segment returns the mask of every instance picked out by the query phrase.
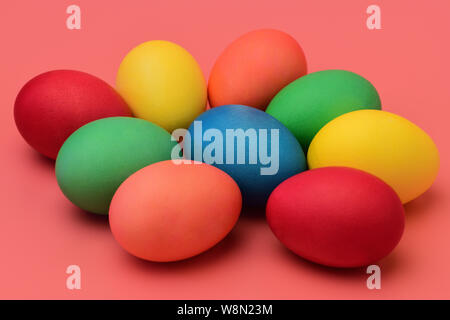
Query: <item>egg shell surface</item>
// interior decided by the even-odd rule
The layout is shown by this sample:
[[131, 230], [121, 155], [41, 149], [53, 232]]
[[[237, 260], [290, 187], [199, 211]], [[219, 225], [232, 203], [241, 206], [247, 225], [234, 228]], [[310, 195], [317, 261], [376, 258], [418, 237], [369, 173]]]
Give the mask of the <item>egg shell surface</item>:
[[116, 79], [116, 88], [131, 108], [135, 116], [152, 122], [164, 128], [170, 132], [178, 128], [187, 128], [192, 121], [206, 109], [207, 93], [206, 82], [199, 66], [196, 61], [189, 52], [177, 44], [167, 41], [156, 40], [142, 43], [130, 51], [121, 62]]
[[301, 144], [306, 153], [310, 143], [317, 132], [327, 123], [333, 119], [345, 113], [361, 109], [381, 109], [381, 103], [380, 98], [376, 89], [368, 80], [357, 74], [349, 71], [341, 70], [325, 70], [309, 74], [290, 83], [277, 94], [270, 103], [266, 111], [285, 125], [296, 137]]
[[315, 168], [329, 166], [344, 166], [356, 168], [370, 173], [380, 178], [392, 187], [398, 194], [404, 204], [416, 198], [430, 188], [438, 173], [440, 160], [438, 150], [432, 139], [420, 128], [403, 117], [385, 111], [373, 110], [361, 110], [345, 114], [335, 119], [322, 128], [312, 141], [308, 153], [308, 163], [310, 168]]
[[306, 74], [307, 66], [303, 50], [295, 39], [286, 33], [281, 31], [270, 29], [263, 29], [249, 32], [238, 38], [229, 45], [218, 58], [212, 68], [208, 84], [208, 96], [211, 107], [215, 107], [230, 104], [238, 104], [251, 106], [259, 109], [264, 110], [276, 93], [289, 83]]
[[222, 171], [205, 163], [175, 164], [170, 160], [150, 165], [138, 171], [129, 177], [118, 189], [111, 203], [109, 218], [112, 232], [115, 238], [122, 247], [132, 255], [149, 261], [164, 262], [181, 260], [200, 254], [218, 243], [230, 232], [237, 221], [241, 210], [242, 200], [239, 188], [232, 178]]
[[111, 200], [116, 190], [123, 181], [136, 171], [148, 165], [159, 161], [171, 159], [171, 152], [176, 144], [167, 131], [156, 125], [145, 120], [128, 117], [111, 117], [92, 122], [82, 127], [72, 134], [66, 141], [59, 152], [55, 166], [56, 176], [59, 186], [66, 197], [77, 206], [92, 213], [107, 214]]
[[276, 236], [285, 246], [296, 254], [306, 259], [326, 266], [337, 267], [357, 267], [369, 265], [376, 262], [390, 253], [398, 243], [403, 233], [405, 220], [404, 212], [401, 201], [393, 190], [381, 180], [365, 172], [351, 168], [339, 167], [327, 167], [307, 171], [289, 178], [278, 186], [270, 196], [267, 205], [266, 212], [268, 224]]
[[102, 80], [92, 75], [83, 72], [72, 70], [54, 70], [39, 75], [28, 81], [20, 91], [15, 101], [14, 112], [15, 123], [19, 131], [28, 144], [40, 153], [55, 160], [59, 150], [64, 142], [75, 130], [92, 121], [107, 117], [120, 116], [132, 116], [131, 112], [123, 99], [112, 87]]
[[[191, 125], [188, 130], [190, 138], [190, 142], [185, 144], [185, 157], [213, 165], [229, 174], [238, 184], [241, 190], [245, 205], [256, 206], [264, 205], [268, 197], [275, 187], [285, 179], [306, 169], [306, 159], [301, 147], [289, 130], [273, 117], [262, 111], [252, 107], [237, 105], [227, 105], [211, 109], [199, 116]], [[215, 142], [217, 147], [213, 151]]]

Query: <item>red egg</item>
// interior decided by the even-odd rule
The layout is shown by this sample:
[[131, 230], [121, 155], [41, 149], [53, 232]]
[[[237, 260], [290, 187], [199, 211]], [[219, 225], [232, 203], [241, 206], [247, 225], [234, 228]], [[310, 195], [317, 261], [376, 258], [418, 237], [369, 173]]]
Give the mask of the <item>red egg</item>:
[[268, 200], [266, 211], [267, 219], [270, 227], [276, 236], [285, 246], [298, 255], [306, 259], [323, 265], [335, 267], [356, 267], [368, 265], [376, 262], [390, 253], [398, 243], [403, 233], [405, 221], [404, 210], [401, 202], [394, 190], [381, 180], [365, 172], [351, 168], [339, 167], [326, 167], [307, 171], [294, 176], [286, 180], [275, 189]]
[[30, 146], [47, 157], [55, 159], [60, 148], [66, 139], [77, 129], [91, 121], [107, 117], [118, 116], [132, 116], [128, 106], [117, 92], [112, 87], [102, 80], [87, 73], [70, 70], [56, 70], [41, 74], [27, 82], [20, 91], [15, 101], [14, 114], [16, 125], [20, 133]]
[[296, 40], [286, 33], [276, 30], [264, 29], [250, 32], [242, 36], [230, 44], [218, 58], [211, 72], [208, 85], [208, 96], [211, 107], [232, 104], [237, 104], [250, 106], [265, 110], [272, 98], [284, 87], [296, 79], [306, 74], [307, 70], [304, 52]]

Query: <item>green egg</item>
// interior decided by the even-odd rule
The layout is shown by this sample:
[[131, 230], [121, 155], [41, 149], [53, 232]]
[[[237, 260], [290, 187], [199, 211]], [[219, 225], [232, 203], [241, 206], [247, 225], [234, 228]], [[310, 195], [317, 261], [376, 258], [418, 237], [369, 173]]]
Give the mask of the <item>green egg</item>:
[[337, 117], [345, 113], [362, 109], [381, 109], [381, 102], [377, 91], [371, 83], [360, 75], [344, 70], [326, 70], [312, 73], [311, 73], [292, 82], [281, 90], [272, 100], [266, 110], [266, 112], [274, 117], [284, 124], [295, 136], [302, 146], [303, 150], [306, 152], [315, 134], [327, 123]]
[[122, 182], [132, 174], [145, 166], [161, 161], [170, 159], [172, 150], [177, 142], [171, 140], [171, 135], [164, 129], [148, 121], [136, 118], [126, 117], [112, 117], [93, 121], [78, 129], [65, 141], [58, 154], [55, 167], [57, 181], [64, 195], [73, 203], [84, 210], [99, 214], [108, 214], [109, 205], [116, 190]]

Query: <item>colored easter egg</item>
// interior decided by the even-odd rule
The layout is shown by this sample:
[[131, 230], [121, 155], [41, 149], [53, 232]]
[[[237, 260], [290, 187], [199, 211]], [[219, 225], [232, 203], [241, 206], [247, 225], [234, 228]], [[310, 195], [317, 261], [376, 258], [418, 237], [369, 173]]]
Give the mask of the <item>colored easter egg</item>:
[[369, 265], [388, 255], [395, 247], [401, 238], [404, 228], [405, 220], [404, 211], [400, 200], [394, 190], [381, 180], [365, 172], [351, 168], [339, 167], [327, 167], [307, 171], [289, 178], [278, 186], [270, 196], [267, 204], [266, 213], [268, 223], [275, 235], [285, 246], [296, 254], [306, 259], [323, 265], [335, 267], [357, 267]]
[[168, 132], [156, 125], [145, 120], [128, 117], [113, 117], [94, 121], [82, 127], [73, 133], [62, 146], [57, 158], [55, 167], [58, 184], [65, 196], [77, 206], [87, 211], [100, 214], [107, 214], [110, 202], [116, 189], [125, 179], [138, 170], [150, 164], [160, 161], [170, 159], [172, 150], [176, 144]]
[[92, 121], [107, 117], [120, 116], [133, 116], [125, 102], [115, 90], [101, 79], [83, 72], [71, 70], [55, 70], [38, 75], [25, 84], [19, 93], [15, 101], [14, 114], [16, 125], [20, 133], [29, 145], [42, 154], [50, 158], [55, 159], [60, 148], [64, 142], [75, 130]]
[[233, 179], [224, 172], [205, 163], [177, 164], [170, 160], [150, 165], [138, 171], [132, 175], [119, 187], [112, 200], [109, 215], [110, 227], [115, 238], [122, 247], [132, 255], [146, 260], [160, 262], [176, 261], [192, 257], [201, 253], [216, 245], [220, 241], [230, 232], [237, 221], [241, 210], [242, 200], [239, 188]]
[[180, 46], [174, 43], [166, 41], [148, 41], [137, 46], [128, 53], [121, 63], [117, 74], [116, 83], [117, 89], [133, 111], [135, 116], [152, 122], [164, 128], [170, 132], [178, 128], [186, 128], [200, 114], [205, 110], [207, 92], [205, 79], [199, 66], [190, 53]]
[[381, 109], [381, 104], [379, 96], [373, 85], [366, 79], [352, 72], [341, 70], [325, 70], [309, 74], [289, 84], [278, 93], [270, 103], [266, 111], [284, 124], [296, 137], [306, 152], [315, 134], [327, 123], [333, 119], [345, 113], [362, 109]]
[[403, 203], [409, 202], [423, 193], [431, 186], [437, 175], [439, 167], [439, 155], [436, 146], [432, 140], [423, 130], [404, 118], [388, 112], [376, 110], [361, 110], [345, 114], [330, 122], [320, 130], [311, 143], [308, 153], [308, 163], [310, 168], [315, 168], [329, 166], [344, 166], [356, 168], [370, 173], [380, 178], [392, 187], [398, 194]]
[[307, 70], [305, 55], [302, 49], [295, 39], [282, 31], [267, 29], [248, 32], [230, 44], [219, 57], [212, 68], [208, 84], [208, 94], [210, 105], [214, 107], [231, 104], [246, 105], [265, 110], [271, 99], [285, 86], [294, 80], [306, 74]]
[[229, 174], [238, 184], [242, 193], [244, 204], [253, 205], [259, 205], [264, 204], [267, 198], [274, 188], [285, 179], [306, 169], [306, 159], [301, 147], [289, 130], [273, 117], [262, 111], [252, 107], [237, 105], [228, 105], [211, 109], [201, 115], [193, 122], [184, 138], [184, 150], [186, 159], [192, 159], [214, 165]]

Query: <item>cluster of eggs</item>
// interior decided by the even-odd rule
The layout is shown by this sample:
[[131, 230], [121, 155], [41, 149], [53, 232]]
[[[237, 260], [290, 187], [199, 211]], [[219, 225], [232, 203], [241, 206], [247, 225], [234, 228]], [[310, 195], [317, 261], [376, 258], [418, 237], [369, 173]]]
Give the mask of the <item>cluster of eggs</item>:
[[[379, 95], [371, 83], [355, 73], [342, 70], [326, 70], [307, 74], [305, 54], [297, 41], [286, 33], [274, 30], [258, 30], [243, 35], [228, 46], [215, 62], [207, 84], [195, 59], [182, 47], [167, 41], [151, 41], [140, 44], [126, 55], [118, 70], [115, 89], [96, 77], [78, 71], [60, 70], [44, 73], [30, 80], [17, 95], [14, 112], [16, 124], [23, 137], [34, 149], [56, 161], [55, 167], [58, 184], [66, 197], [81, 209], [98, 214], [108, 214], [111, 230], [118, 243], [131, 254], [149, 261], [176, 261], [198, 255], [221, 241], [235, 226], [243, 206], [266, 206], [266, 219], [275, 236], [288, 248], [305, 259], [328, 266], [353, 267], [370, 264], [389, 254], [401, 239], [405, 220], [403, 204], [416, 198], [429, 188], [437, 175], [439, 158], [436, 146], [425, 132], [404, 118], [382, 110]], [[246, 139], [230, 148], [217, 144], [213, 153], [204, 140], [217, 143], [219, 138], [205, 135], [207, 131], [227, 137], [228, 130], [252, 130], [259, 144], [251, 146]], [[273, 172], [262, 174], [267, 169], [269, 153], [276, 163]], [[173, 133], [182, 128], [186, 129], [181, 143]], [[267, 137], [267, 131], [276, 132], [276, 136]]]

